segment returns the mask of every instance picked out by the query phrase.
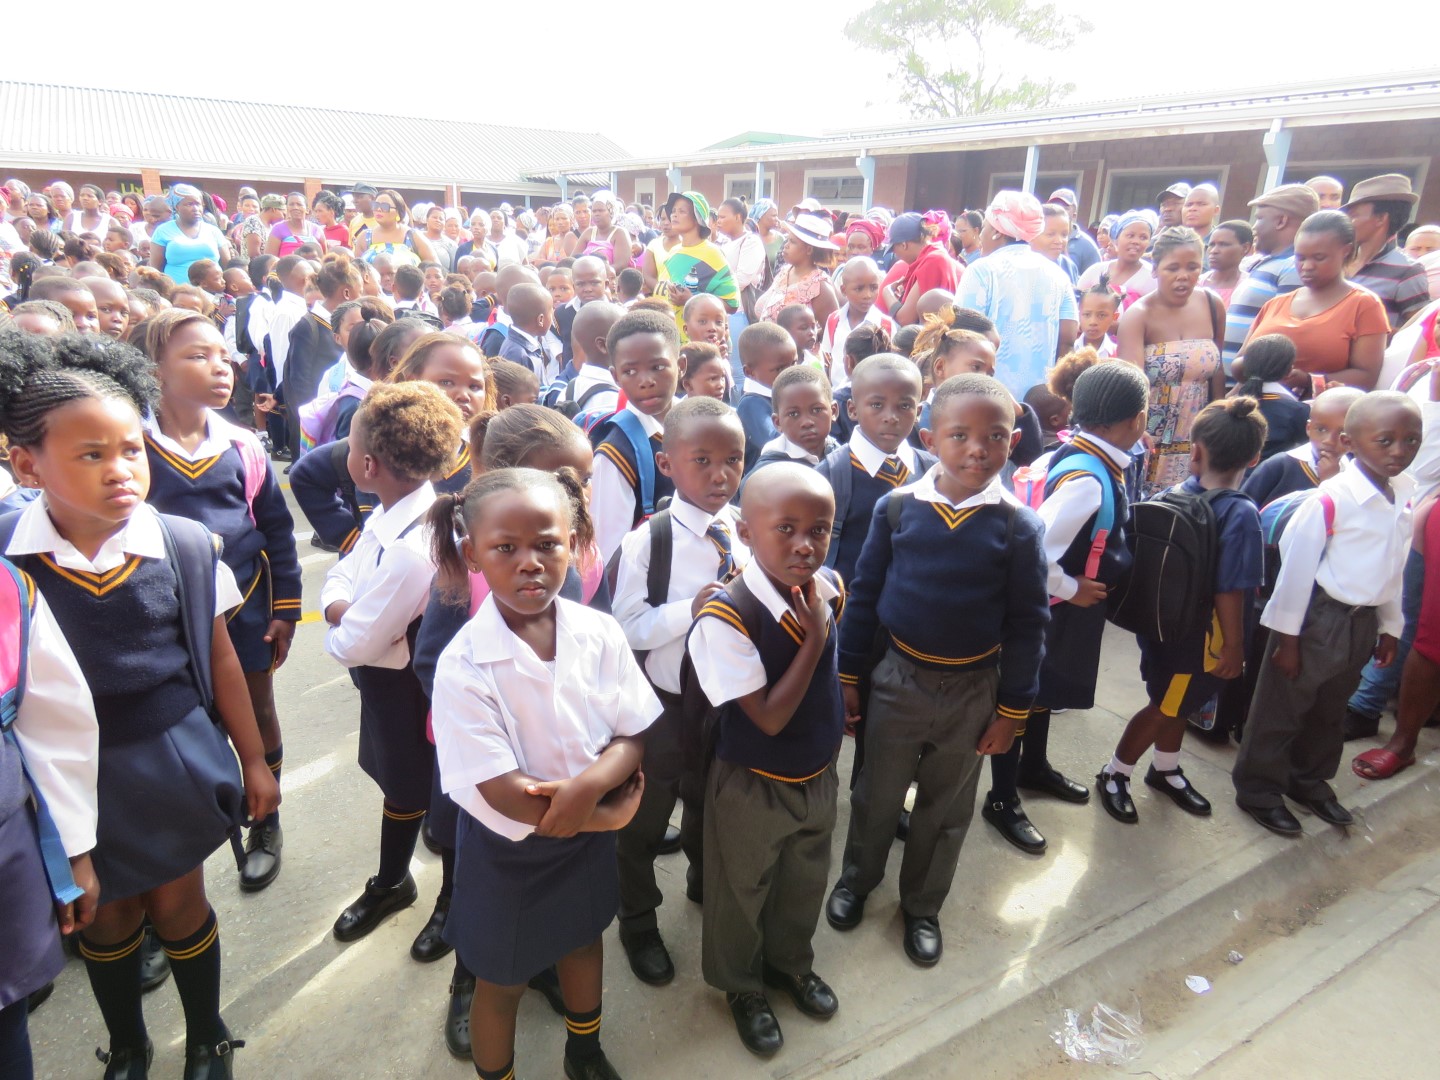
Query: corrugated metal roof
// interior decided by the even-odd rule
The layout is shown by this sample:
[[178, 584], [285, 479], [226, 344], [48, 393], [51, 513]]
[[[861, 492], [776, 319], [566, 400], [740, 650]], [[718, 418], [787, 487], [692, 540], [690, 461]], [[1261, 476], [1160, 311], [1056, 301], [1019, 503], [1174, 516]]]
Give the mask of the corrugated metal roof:
[[564, 161], [627, 158], [626, 151], [604, 135], [304, 107], [0, 80], [0, 161], [17, 166], [110, 167], [130, 171], [154, 167], [168, 174], [265, 180], [313, 177], [330, 181], [422, 186], [458, 183], [466, 187], [502, 190], [536, 186], [530, 177]]

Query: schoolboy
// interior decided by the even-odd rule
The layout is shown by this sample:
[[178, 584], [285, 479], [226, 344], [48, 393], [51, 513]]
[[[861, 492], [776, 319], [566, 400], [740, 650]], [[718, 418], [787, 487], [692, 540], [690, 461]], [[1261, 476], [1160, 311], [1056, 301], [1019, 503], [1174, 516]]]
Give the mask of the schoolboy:
[[558, 372], [558, 363], [543, 342], [553, 322], [554, 304], [550, 293], [540, 285], [529, 282], [520, 282], [509, 291], [505, 307], [513, 324], [498, 354], [499, 357], [529, 367], [543, 383]]
[[107, 277], [86, 277], [80, 283], [90, 290], [96, 306], [99, 332], [122, 341], [129, 324], [129, 297], [123, 286]]
[[[974, 373], [994, 376], [996, 363], [996, 348], [987, 338], [976, 332], [962, 329], [945, 331], [929, 354], [929, 375], [931, 388], [921, 409], [915, 431], [911, 436], [912, 444], [917, 442], [917, 432], [929, 429], [930, 413], [935, 391], [948, 378], [959, 374]], [[922, 340], [917, 342], [917, 349], [924, 346], [922, 330]]]
[[673, 319], [652, 311], [631, 311], [612, 325], [606, 340], [617, 385], [626, 398], [626, 407], [591, 433], [596, 439], [590, 510], [602, 558], [608, 563], [626, 533], [654, 511], [660, 499], [675, 492], [671, 478], [658, 470], [655, 456], [662, 448], [663, 422], [673, 403], [678, 377], [679, 332]]
[[804, 466], [780, 462], [751, 477], [742, 499], [739, 538], [750, 547], [751, 559], [736, 582], [713, 594], [701, 609], [687, 643], [698, 682], [709, 702], [720, 709], [716, 744], [705, 793], [702, 971], [707, 984], [725, 992], [741, 1042], [755, 1054], [769, 1056], [783, 1046], [783, 1036], [763, 986], [782, 988], [802, 1012], [822, 1020], [838, 1009], [836, 994], [814, 970], [813, 936], [825, 894], [838, 788], [835, 761], [843, 735], [844, 714], [837, 672], [836, 624], [844, 607], [843, 585], [823, 564], [834, 514], [833, 495], [823, 479]]
[[395, 302], [393, 306], [396, 312], [411, 308], [426, 312], [431, 311], [432, 307], [424, 293], [424, 275], [416, 266], [402, 265], [395, 270], [393, 287]]
[[1311, 401], [1309, 419], [1306, 424], [1308, 443], [1266, 459], [1245, 480], [1242, 491], [1261, 507], [1286, 494], [1313, 488], [1338, 473], [1345, 451], [1341, 441], [1345, 418], [1350, 407], [1365, 394], [1356, 387], [1333, 386]]
[[606, 293], [607, 274], [605, 261], [593, 256], [581, 256], [568, 268], [574, 292], [573, 297], [555, 310], [555, 332], [562, 344], [562, 357], [567, 363], [574, 359], [571, 337], [573, 323], [579, 312], [587, 305], [607, 298]]
[[[668, 508], [622, 539], [611, 608], [633, 649], [644, 654], [644, 670], [666, 710], [645, 735], [645, 787], [637, 814], [618, 836], [620, 887], [619, 937], [635, 976], [652, 985], [664, 985], [674, 977], [674, 967], [657, 926], [656, 911], [663, 898], [655, 879], [654, 862], [678, 797], [685, 801], [681, 840], [690, 862], [689, 893], [700, 895], [703, 778], [683, 778], [681, 664], [691, 623], [731, 573], [749, 561], [749, 550], [737, 537], [737, 508], [732, 505], [743, 471], [744, 432], [732, 407], [712, 398], [696, 397], [677, 403], [666, 418], [662, 452], [656, 456], [659, 470], [674, 481], [675, 497]], [[652, 561], [664, 555], [652, 546], [656, 526], [669, 531], [668, 564], [652, 568]], [[667, 583], [662, 601], [651, 606], [652, 580]]]
[[99, 316], [94, 296], [86, 286], [76, 279], [56, 274], [36, 279], [30, 288], [28, 300], [51, 300], [60, 304], [70, 311], [77, 331], [81, 333], [99, 333]]
[[556, 392], [544, 403], [553, 407], [572, 401], [577, 403], [577, 414], [601, 414], [619, 409], [619, 389], [615, 383], [605, 338], [611, 327], [626, 313], [620, 306], [604, 301], [589, 303], [578, 312], [572, 325], [573, 364], [575, 371], [562, 390]]
[[737, 346], [744, 374], [741, 397], [737, 409], [746, 433], [746, 472], [751, 469], [766, 444], [778, 434], [773, 421], [772, 386], [780, 372], [796, 364], [798, 356], [794, 339], [777, 323], [756, 322], [742, 332]]
[[[851, 797], [851, 817], [842, 873], [827, 902], [827, 919], [838, 929], [851, 929], [861, 921], [867, 896], [879, 885], [911, 782], [919, 785], [898, 880], [907, 957], [922, 967], [938, 963], [943, 947], [938, 917], [950, 887], [973, 812], [983, 755], [1006, 753], [1035, 696], [1049, 614], [1042, 524], [1009, 493], [998, 476], [1018, 440], [1013, 399], [1004, 385], [989, 376], [969, 374], [951, 377], [937, 390], [927, 442], [940, 458], [912, 487], [880, 499], [855, 579], [854, 598], [842, 627], [840, 668], [847, 718], [865, 716], [865, 762]], [[889, 633], [889, 649], [873, 673], [867, 670], [880, 628]], [[867, 700], [861, 701], [859, 679], [868, 673], [872, 685]], [[865, 383], [857, 378], [857, 396], [864, 400]]]
[[1168, 642], [1137, 635], [1141, 672], [1149, 703], [1130, 719], [1116, 746], [1111, 761], [1097, 773], [1097, 795], [1104, 810], [1121, 823], [1134, 824], [1139, 818], [1129, 791], [1132, 772], [1142, 753], [1154, 746], [1154, 755], [1144, 783], [1190, 814], [1208, 816], [1212, 806], [1194, 787], [1178, 763], [1188, 718], [1241, 672], [1253, 597], [1263, 581], [1263, 545], [1257, 507], [1238, 491], [1247, 470], [1258, 461], [1265, 438], [1265, 421], [1254, 398], [1238, 397], [1211, 403], [1201, 411], [1192, 428], [1191, 474], [1181, 489], [1192, 495], [1205, 495], [1214, 517], [1215, 553], [1213, 618]]
[[810, 466], [816, 466], [824, 456], [837, 448], [838, 444], [829, 434], [836, 415], [836, 407], [828, 379], [817, 369], [803, 364], [784, 369], [777, 377], [772, 390], [772, 422], [780, 433], [763, 447], [754, 468], [781, 461], [792, 460]]
[[799, 363], [811, 365], [823, 370], [825, 366], [817, 353], [817, 346], [820, 328], [809, 306], [801, 304], [792, 304], [780, 310], [776, 317], [776, 322], [788, 332], [795, 344]]
[[1261, 622], [1271, 630], [1273, 649], [1263, 662], [1233, 774], [1237, 804], [1266, 828], [1285, 836], [1299, 835], [1302, 827], [1283, 802], [1287, 795], [1328, 823], [1344, 828], [1354, 822], [1351, 813], [1339, 803], [1330, 784], [1341, 760], [1346, 705], [1371, 654], [1382, 667], [1392, 662], [1402, 628], [1401, 581], [1412, 538], [1414, 479], [1405, 473], [1422, 444], [1422, 420], [1418, 406], [1404, 393], [1388, 391], [1366, 394], [1347, 411], [1342, 442], [1354, 458], [1352, 465], [1319, 485], [1319, 495], [1299, 508], [1280, 539], [1281, 569]]
[[496, 295], [498, 302], [492, 312], [489, 327], [481, 337], [480, 348], [487, 357], [497, 356], [509, 333], [513, 321], [509, 311], [509, 295], [512, 289], [523, 283], [539, 284], [538, 275], [531, 268], [513, 262], [501, 269], [496, 276]]
[[879, 498], [929, 470], [937, 461], [930, 452], [914, 448], [907, 440], [914, 426], [922, 395], [920, 371], [912, 361], [895, 354], [880, 353], [862, 360], [852, 371], [852, 396], [847, 408], [855, 426], [847, 443], [826, 455], [816, 468], [836, 493], [837, 513], [827, 563], [838, 571], [843, 581], [851, 581]]
[[1051, 391], [1045, 384], [1038, 384], [1028, 389], [1024, 396], [1023, 403], [1035, 412], [1040, 422], [1042, 435], [1042, 450], [1046, 452], [1055, 450], [1061, 444], [1057, 434], [1068, 426], [1071, 409], [1070, 403]]
[[575, 297], [575, 291], [570, 269], [555, 267], [550, 268], [543, 285], [550, 293], [556, 310]]
[[640, 270], [628, 266], [618, 274], [616, 280], [617, 299], [621, 305], [628, 308], [632, 304], [640, 297], [644, 284], [644, 277]]
[[839, 287], [844, 303], [827, 318], [819, 352], [826, 361], [832, 384], [837, 391], [850, 383], [844, 364], [844, 342], [854, 329], [866, 323], [880, 327], [890, 334], [894, 333], [894, 322], [876, 306], [883, 275], [872, 258], [861, 256], [848, 260], [841, 270]]

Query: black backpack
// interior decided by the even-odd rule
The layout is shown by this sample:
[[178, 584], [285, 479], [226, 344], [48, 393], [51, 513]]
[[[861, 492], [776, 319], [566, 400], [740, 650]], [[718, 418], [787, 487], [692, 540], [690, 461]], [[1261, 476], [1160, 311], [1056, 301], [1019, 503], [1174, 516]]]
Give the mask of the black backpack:
[[563, 392], [551, 407], [567, 418], [572, 420], [587, 411], [587, 406], [591, 399], [601, 393], [616, 391], [616, 386], [604, 383], [596, 383], [576, 397], [576, 380], [572, 379], [567, 383]]
[[[714, 757], [721, 713], [726, 706], [713, 706], [705, 693], [696, 674], [689, 649], [689, 635], [695, 631], [693, 622], [687, 637], [679, 674], [682, 721], [680, 739], [685, 776], [699, 782], [700, 790], [693, 794], [703, 797], [704, 778]], [[740, 617], [746, 636], [758, 643], [764, 619], [768, 613], [761, 601], [752, 594], [737, 570], [724, 585], [734, 608]]]
[[1125, 538], [1134, 560], [1126, 578], [1109, 593], [1108, 619], [1121, 628], [1159, 642], [1174, 642], [1209, 624], [1212, 615], [1218, 543], [1217, 523], [1213, 504], [1222, 497], [1232, 494], [1232, 489], [1214, 489], [1199, 493], [1186, 492], [1179, 485], [1150, 499], [1130, 505]]

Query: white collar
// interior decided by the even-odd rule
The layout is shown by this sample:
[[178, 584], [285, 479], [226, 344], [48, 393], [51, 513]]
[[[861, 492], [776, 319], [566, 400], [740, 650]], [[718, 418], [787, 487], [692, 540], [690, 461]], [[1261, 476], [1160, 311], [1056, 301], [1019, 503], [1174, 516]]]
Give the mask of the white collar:
[[123, 563], [123, 556], [132, 555], [155, 559], [165, 558], [166, 551], [157, 513], [149, 504], [141, 503], [119, 531], [103, 543], [93, 561], [82, 555], [74, 545], [59, 534], [48, 513], [47, 498], [43, 494], [22, 511], [11, 540], [6, 549], [6, 555], [53, 554], [60, 566], [94, 572], [105, 572]]
[[762, 396], [766, 398], [771, 398], [773, 393], [773, 387], [760, 383], [747, 375], [744, 378], [742, 389], [742, 394], [754, 393]]
[[532, 349], [539, 349], [540, 345], [539, 341], [535, 336], [516, 325], [512, 323], [510, 330], [510, 336], [520, 339], [523, 342], [528, 343]]
[[1280, 382], [1266, 382], [1262, 384], [1262, 393], [1274, 394], [1295, 400], [1294, 394], [1286, 385]]
[[1123, 469], [1128, 468], [1133, 461], [1129, 451], [1118, 448], [1097, 436], [1082, 429], [1077, 429], [1071, 436], [1080, 435], [1104, 451], [1116, 465]]
[[700, 508], [677, 497], [671, 502], [669, 509], [672, 517], [690, 532], [698, 537], [704, 537], [709, 526], [715, 522], [719, 521], [732, 530], [734, 514], [729, 504], [714, 515], [708, 514]]
[[820, 457], [805, 450], [782, 434], [766, 443], [762, 448], [762, 453], [768, 453], [774, 451], [780, 451], [793, 460], [803, 461], [813, 465], [820, 461]]
[[661, 422], [650, 416], [641, 412], [631, 403], [627, 402], [625, 409], [639, 419], [647, 436], [652, 436], [663, 433], [663, 426]]
[[[472, 659], [479, 663], [494, 663], [508, 660], [514, 661], [518, 672], [552, 683], [556, 676], [506, 624], [493, 592], [488, 594], [466, 627]], [[556, 636], [555, 673], [565, 672], [561, 659], [580, 653], [582, 646], [575, 624], [578, 618], [583, 619], [584, 608], [557, 596], [554, 601], [556, 620]]]
[[588, 363], [581, 365], [576, 376], [577, 389], [588, 389], [590, 385], [599, 384], [614, 387], [618, 390], [609, 367]]
[[939, 492], [936, 486], [936, 479], [942, 468], [938, 462], [919, 479], [905, 488], [921, 501], [945, 505], [958, 510], [974, 506], [995, 505], [1007, 500], [1019, 504], [1017, 500], [1007, 491], [998, 473], [982, 491], [958, 503], [953, 502], [946, 496]]
[[[741, 572], [742, 579], [751, 592], [766, 608], [777, 623], [788, 613], [793, 614], [793, 605], [789, 599], [781, 595], [757, 560], [752, 559]], [[840, 595], [826, 574], [817, 572], [814, 579], [819, 598], [828, 603]]]
[[389, 548], [405, 530], [424, 515], [434, 502], [436, 497], [432, 484], [427, 481], [389, 508], [377, 507], [367, 520], [365, 529], [373, 534], [383, 549]]
[[1308, 464], [1314, 469], [1318, 469], [1318, 453], [1313, 445], [1307, 442], [1285, 452], [1289, 456]]
[[193, 452], [162, 432], [158, 423], [158, 418], [153, 414], [146, 416], [142, 422], [146, 433], [161, 447], [190, 461], [198, 461], [217, 456], [225, 451], [232, 441], [229, 423], [213, 410], [206, 409], [206, 432], [201, 442]]
[[317, 318], [328, 324], [329, 324], [333, 315], [322, 300], [316, 302], [310, 310], [313, 315]]
[[[849, 446], [852, 452], [858, 459], [869, 475], [875, 476], [884, 463], [887, 457], [884, 451], [877, 447], [865, 437], [861, 428], [857, 425], [852, 432], [849, 442]], [[902, 441], [895, 454], [907, 468], [913, 472], [916, 466], [915, 449], [906, 441]]]
[[[1356, 503], [1362, 505], [1373, 499], [1378, 499], [1390, 506], [1383, 492], [1373, 483], [1361, 468], [1355, 467], [1341, 470], [1336, 476], [1324, 482], [1346, 489]], [[1389, 480], [1396, 508], [1404, 507], [1412, 498], [1416, 485], [1414, 479], [1405, 472]]]

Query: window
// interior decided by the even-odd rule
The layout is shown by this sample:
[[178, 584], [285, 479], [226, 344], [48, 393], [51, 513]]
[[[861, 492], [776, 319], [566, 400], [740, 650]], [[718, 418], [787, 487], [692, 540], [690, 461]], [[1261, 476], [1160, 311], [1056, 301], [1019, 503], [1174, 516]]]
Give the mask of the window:
[[[740, 198], [745, 200], [747, 205], [756, 202], [754, 174], [725, 174], [725, 198]], [[773, 176], [767, 173], [763, 181], [761, 197], [771, 198], [773, 189]]]
[[642, 206], [655, 207], [655, 191], [656, 183], [653, 177], [645, 178], [637, 177], [634, 183], [634, 201]]
[[1223, 194], [1227, 168], [1194, 168], [1178, 166], [1161, 170], [1113, 170], [1108, 173], [1102, 210], [1103, 214], [1120, 213], [1137, 208], [1156, 208], [1158, 194], [1174, 182], [1183, 181], [1193, 186], [1202, 183], [1213, 183]]
[[807, 174], [806, 183], [806, 197], [815, 198], [828, 207], [849, 203], [858, 206], [864, 199], [864, 179], [859, 174]]
[[1411, 159], [1398, 161], [1289, 162], [1285, 167], [1283, 183], [1301, 183], [1318, 176], [1328, 176], [1340, 181], [1348, 195], [1356, 183], [1386, 173], [1398, 173], [1404, 175], [1411, 181], [1413, 189], [1418, 192], [1423, 189], [1426, 177], [1427, 159]]
[[[1084, 192], [1080, 190], [1081, 174], [1074, 171], [1042, 171], [1038, 172], [1034, 194], [1043, 202], [1051, 193], [1060, 188], [1067, 187], [1076, 192], [1078, 198], [1083, 201]], [[1019, 190], [1023, 182], [1023, 173], [993, 173], [990, 178], [988, 201], [1000, 190]]]

